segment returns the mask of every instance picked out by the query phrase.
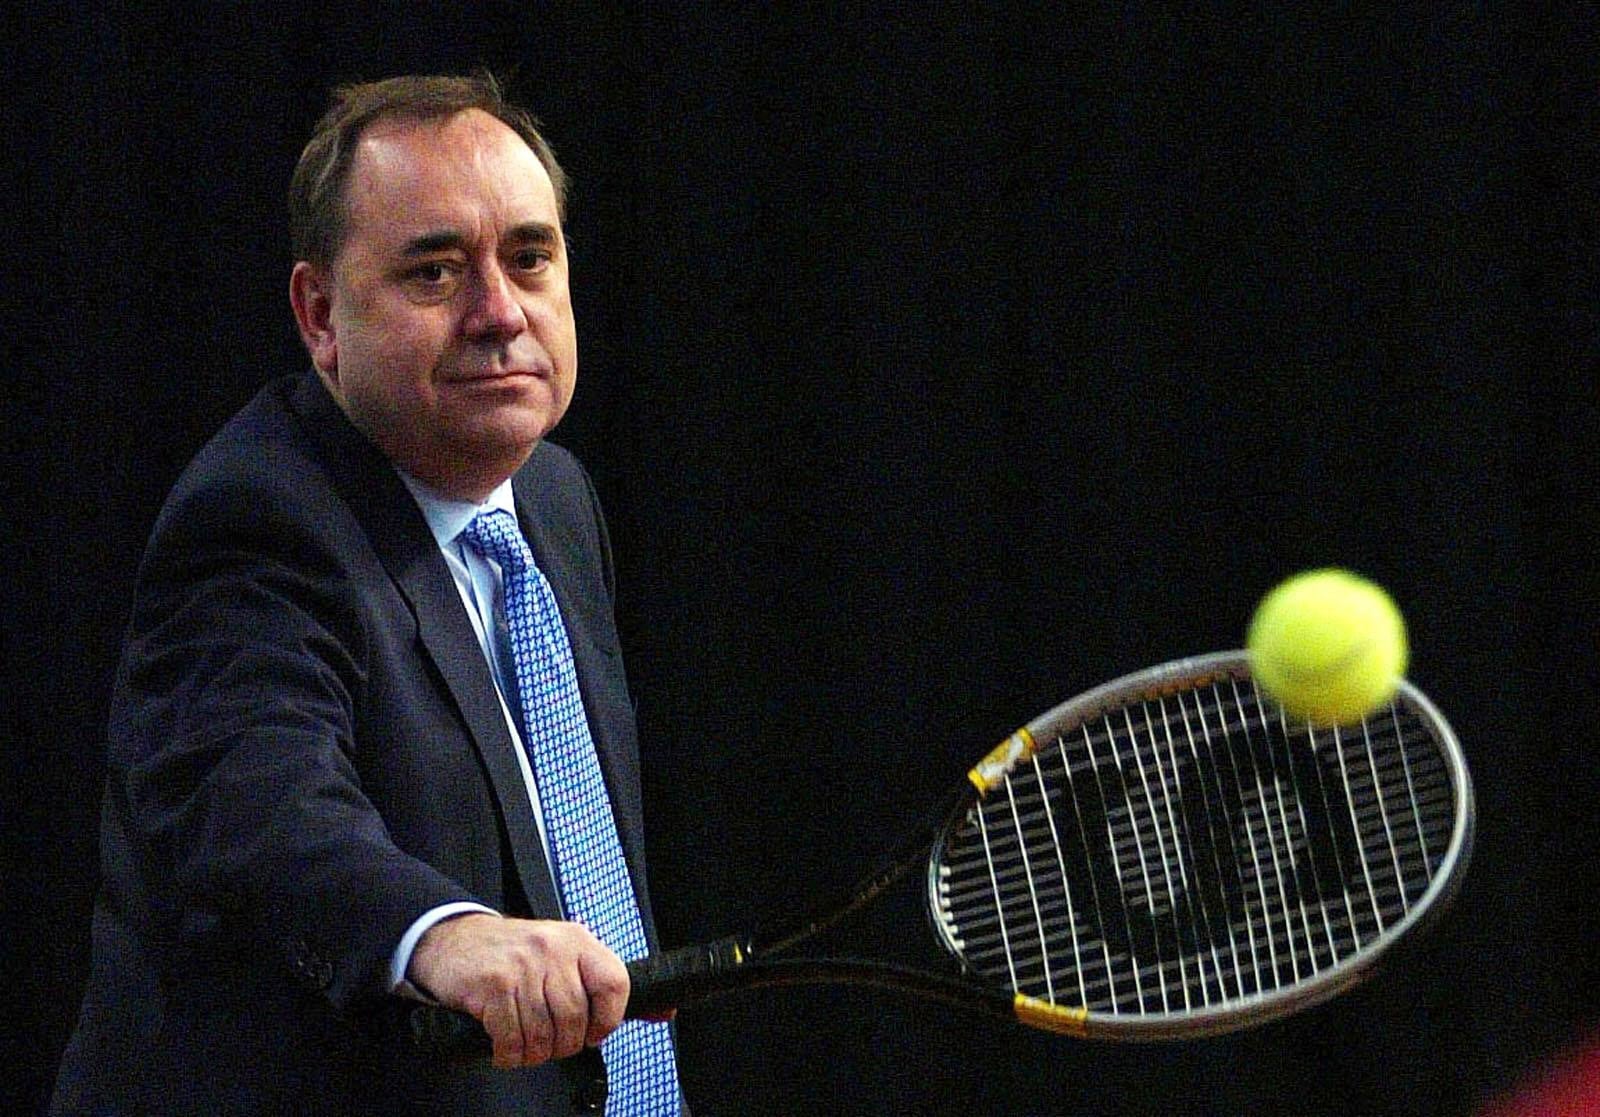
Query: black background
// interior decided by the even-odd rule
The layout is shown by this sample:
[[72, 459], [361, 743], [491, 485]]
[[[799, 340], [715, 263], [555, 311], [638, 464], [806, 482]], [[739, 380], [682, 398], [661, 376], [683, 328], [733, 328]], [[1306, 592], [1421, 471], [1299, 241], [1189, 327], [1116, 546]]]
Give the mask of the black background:
[[[827, 990], [727, 1001], [681, 1015], [683, 1079], [698, 1113], [1465, 1114], [1600, 1020], [1591, 912], [1597, 872], [1596, 246], [1597, 80], [1594, 6], [1129, 4], [1068, 8], [582, 6], [192, 3], [64, 8], [31, 16], [9, 65], [6, 539], [15, 562], [4, 613], [6, 989], [23, 1004], [0, 1052], [25, 1112], [45, 1095], [86, 974], [104, 709], [139, 552], [162, 496], [195, 448], [269, 377], [304, 364], [289, 314], [282, 196], [296, 155], [335, 81], [491, 65], [542, 118], [575, 182], [570, 227], [582, 362], [578, 400], [556, 438], [585, 459], [607, 505], [620, 563], [622, 630], [642, 722], [656, 911], [669, 944], [735, 929], [754, 911], [829, 895], [924, 816], [976, 755], [1030, 716], [1101, 680], [1168, 658], [1239, 645], [1252, 604], [1275, 580], [1309, 565], [1346, 564], [1389, 586], [1412, 623], [1413, 677], [1455, 722], [1478, 780], [1480, 843], [1461, 902], [1418, 951], [1343, 1000], [1246, 1036], [1136, 1050], [1023, 1034], [876, 996]], [[895, 957], [924, 958], [911, 933], [864, 932]], [[919, 932], [915, 896], [889, 904]]]

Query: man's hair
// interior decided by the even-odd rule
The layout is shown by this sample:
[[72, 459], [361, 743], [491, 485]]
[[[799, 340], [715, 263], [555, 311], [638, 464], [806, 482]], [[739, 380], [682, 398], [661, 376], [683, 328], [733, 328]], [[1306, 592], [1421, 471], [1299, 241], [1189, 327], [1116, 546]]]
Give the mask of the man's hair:
[[356, 149], [366, 127], [379, 120], [425, 121], [448, 118], [470, 109], [480, 109], [507, 125], [526, 143], [546, 169], [555, 192], [558, 217], [565, 221], [567, 179], [531, 113], [507, 101], [500, 82], [486, 70], [470, 76], [405, 76], [367, 83], [343, 85], [334, 91], [332, 101], [303, 150], [291, 180], [288, 200], [291, 247], [294, 257], [324, 267], [330, 265], [345, 241], [348, 222], [346, 190]]

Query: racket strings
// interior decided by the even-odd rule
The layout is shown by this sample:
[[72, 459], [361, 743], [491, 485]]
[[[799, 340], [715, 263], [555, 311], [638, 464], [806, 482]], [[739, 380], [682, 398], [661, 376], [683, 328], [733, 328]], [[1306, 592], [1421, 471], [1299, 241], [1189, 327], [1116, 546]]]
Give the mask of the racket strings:
[[1428, 886], [1452, 835], [1453, 785], [1425, 722], [1401, 703], [1351, 729], [1321, 732], [1291, 725], [1246, 682], [1224, 680], [1202, 688], [1131, 702], [1047, 740], [969, 812], [949, 837], [939, 869], [938, 905], [959, 951], [972, 968], [1032, 996], [1111, 1013], [1177, 1014], [1306, 982], [1363, 952], [1406, 915]]

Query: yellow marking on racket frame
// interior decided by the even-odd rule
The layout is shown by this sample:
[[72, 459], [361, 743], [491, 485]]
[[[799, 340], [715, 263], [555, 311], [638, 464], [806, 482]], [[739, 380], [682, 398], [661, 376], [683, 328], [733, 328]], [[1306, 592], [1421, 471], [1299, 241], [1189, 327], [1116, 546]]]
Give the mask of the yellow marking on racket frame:
[[1001, 782], [1004, 776], [1017, 761], [1034, 753], [1037, 746], [1031, 734], [1025, 727], [1018, 730], [993, 749], [969, 771], [968, 777], [981, 796]]
[[1014, 998], [1014, 1012], [1019, 1022], [1025, 1025], [1060, 1034], [1080, 1036], [1087, 1034], [1086, 1021], [1090, 1011], [1086, 1008], [1056, 1005], [1044, 1000], [1017, 992]]

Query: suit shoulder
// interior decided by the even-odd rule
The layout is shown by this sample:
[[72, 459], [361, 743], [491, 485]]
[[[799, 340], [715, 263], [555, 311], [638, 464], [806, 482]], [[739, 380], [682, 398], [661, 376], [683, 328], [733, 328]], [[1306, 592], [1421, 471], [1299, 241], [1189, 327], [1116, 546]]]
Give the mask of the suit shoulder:
[[269, 488], [299, 485], [304, 474], [315, 469], [314, 453], [288, 402], [291, 377], [269, 383], [204, 444], [187, 466], [174, 487], [174, 495], [220, 483]]
[[608, 595], [612, 589], [613, 575], [609, 534], [596, 490], [586, 470], [570, 451], [543, 440], [512, 480], [519, 511], [524, 518], [524, 529], [575, 556], [580, 555], [600, 573]]
[[564, 447], [542, 440], [513, 479], [513, 487], [520, 503], [540, 519], [559, 519], [574, 515], [589, 519], [598, 518], [600, 514], [599, 502], [590, 476], [575, 455]]
[[295, 377], [270, 382], [199, 450], [170, 491], [152, 532], [152, 543], [173, 536], [192, 542], [190, 536], [270, 539], [305, 534], [332, 538], [351, 531], [356, 517], [334, 480], [335, 466], [291, 405]]
[[573, 453], [560, 445], [541, 439], [519, 473], [519, 477], [547, 482], [563, 480], [587, 482], [587, 472]]

